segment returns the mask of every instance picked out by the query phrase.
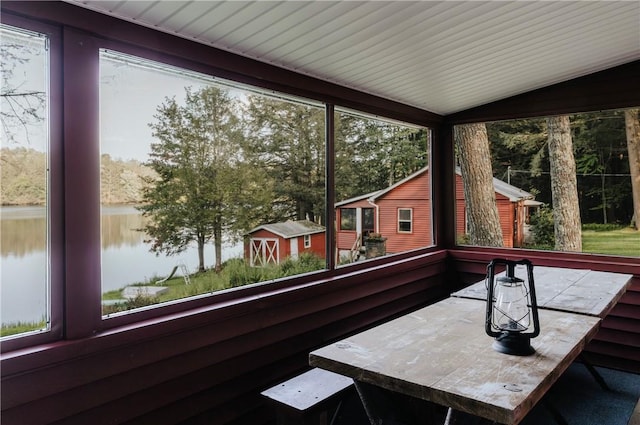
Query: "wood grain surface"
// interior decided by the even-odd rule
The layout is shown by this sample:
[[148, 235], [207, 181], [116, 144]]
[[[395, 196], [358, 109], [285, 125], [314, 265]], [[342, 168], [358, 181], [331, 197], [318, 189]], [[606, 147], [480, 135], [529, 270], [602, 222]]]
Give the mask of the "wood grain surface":
[[[539, 308], [549, 309], [572, 312], [600, 317], [605, 317], [624, 293], [631, 282], [633, 275], [588, 270], [548, 267], [534, 267], [533, 270], [537, 301]], [[485, 300], [487, 293], [485, 279], [455, 293], [451, 296]]]
[[317, 350], [310, 353], [310, 364], [348, 376], [356, 380], [376, 385], [386, 389], [433, 402], [505, 424], [518, 424], [582, 350], [587, 341], [597, 332], [600, 318], [578, 314], [548, 310], [540, 310], [541, 335], [531, 341], [537, 353], [525, 357], [506, 355], [492, 350], [492, 338], [484, 333], [485, 301], [452, 297]]

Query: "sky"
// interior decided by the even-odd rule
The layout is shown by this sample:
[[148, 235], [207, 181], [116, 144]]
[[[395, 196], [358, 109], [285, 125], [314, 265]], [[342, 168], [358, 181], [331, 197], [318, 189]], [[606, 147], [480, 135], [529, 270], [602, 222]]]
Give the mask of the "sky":
[[115, 159], [145, 161], [150, 151], [150, 145], [153, 140], [152, 131], [148, 124], [153, 122], [157, 107], [163, 103], [166, 98], [175, 96], [179, 104], [183, 102], [186, 87], [190, 86], [195, 89], [205, 86], [203, 81], [183, 75], [166, 72], [133, 64], [126, 64], [107, 55], [102, 55], [100, 67], [100, 105], [101, 153], [108, 154]]

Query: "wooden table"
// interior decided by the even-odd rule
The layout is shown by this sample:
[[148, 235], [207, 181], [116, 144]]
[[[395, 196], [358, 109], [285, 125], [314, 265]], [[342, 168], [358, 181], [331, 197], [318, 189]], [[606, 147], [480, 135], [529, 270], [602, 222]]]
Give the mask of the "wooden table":
[[[626, 291], [631, 282], [632, 275], [589, 270], [534, 266], [533, 271], [538, 308], [572, 312], [600, 317], [605, 317]], [[452, 296], [459, 297], [486, 300], [487, 290], [483, 280], [452, 294]]]
[[536, 351], [534, 355], [521, 357], [498, 353], [492, 349], [492, 340], [484, 331], [485, 301], [452, 297], [317, 350], [310, 353], [310, 364], [353, 378], [356, 383], [372, 384], [377, 387], [424, 400], [504, 424], [517, 425], [579, 354], [598, 329], [601, 318], [586, 315], [550, 310], [540, 310], [541, 335], [531, 341]]

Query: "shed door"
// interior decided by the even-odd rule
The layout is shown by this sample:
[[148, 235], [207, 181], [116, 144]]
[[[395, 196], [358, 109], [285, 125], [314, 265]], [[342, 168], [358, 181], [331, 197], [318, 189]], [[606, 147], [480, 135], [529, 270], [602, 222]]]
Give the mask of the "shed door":
[[289, 239], [290, 243], [290, 257], [294, 259], [298, 258], [298, 239], [299, 238], [296, 237]]
[[278, 239], [257, 238], [255, 239], [251, 239], [250, 248], [250, 262], [251, 266], [257, 266], [255, 267], [264, 266], [270, 264], [279, 264], [279, 249], [278, 251], [279, 244]]

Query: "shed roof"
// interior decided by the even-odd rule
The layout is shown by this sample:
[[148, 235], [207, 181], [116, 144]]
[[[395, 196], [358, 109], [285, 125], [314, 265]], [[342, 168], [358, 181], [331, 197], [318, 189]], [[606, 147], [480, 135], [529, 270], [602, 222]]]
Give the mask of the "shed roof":
[[324, 232], [325, 231], [325, 227], [316, 223], [306, 220], [297, 221], [289, 220], [284, 222], [265, 224], [256, 227], [249, 232], [250, 234], [260, 230], [265, 230], [275, 234], [286, 239], [312, 234]]

